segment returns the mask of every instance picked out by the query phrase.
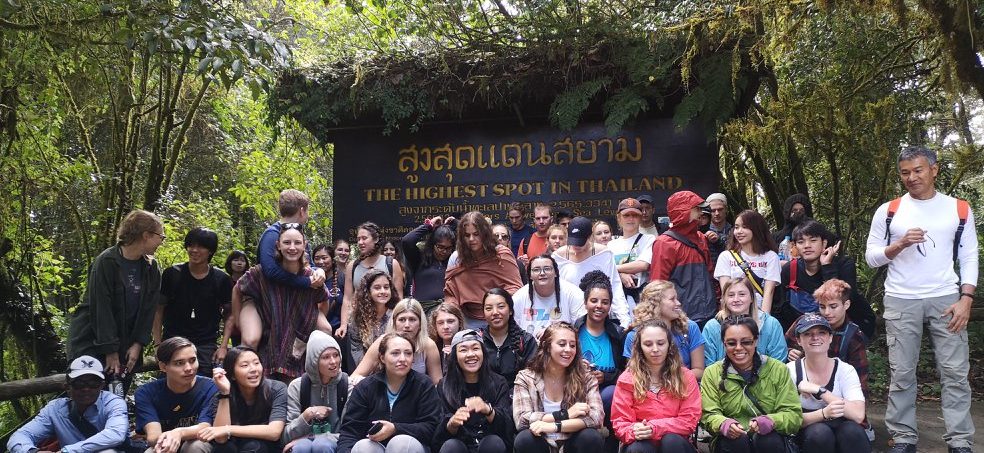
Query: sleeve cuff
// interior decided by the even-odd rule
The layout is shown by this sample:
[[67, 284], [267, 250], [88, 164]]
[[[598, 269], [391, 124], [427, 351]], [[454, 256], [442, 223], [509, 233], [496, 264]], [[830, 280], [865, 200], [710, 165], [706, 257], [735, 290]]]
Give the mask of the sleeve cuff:
[[772, 419], [765, 415], [754, 417], [758, 425], [758, 430], [759, 434], [764, 435], [771, 433], [774, 429], [774, 423]]
[[730, 418], [727, 418], [722, 424], [720, 428], [720, 434], [722, 435], [726, 435], [730, 429], [731, 426], [738, 422], [734, 419]]

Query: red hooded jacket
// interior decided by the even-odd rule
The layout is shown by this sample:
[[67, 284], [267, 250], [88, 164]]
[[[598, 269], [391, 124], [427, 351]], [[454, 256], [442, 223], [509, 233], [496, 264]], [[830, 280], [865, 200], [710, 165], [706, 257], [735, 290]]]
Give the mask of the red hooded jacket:
[[[679, 191], [670, 196], [667, 203], [667, 209], [672, 225], [669, 231], [659, 236], [654, 243], [650, 271], [650, 280], [666, 280], [674, 282], [682, 307], [690, 319], [700, 324], [714, 316], [718, 309], [718, 305], [713, 278], [713, 268], [706, 239], [698, 230], [697, 221], [690, 219], [690, 212], [692, 208], [703, 203], [704, 199], [691, 191]], [[689, 241], [691, 246], [674, 238], [670, 232]]]

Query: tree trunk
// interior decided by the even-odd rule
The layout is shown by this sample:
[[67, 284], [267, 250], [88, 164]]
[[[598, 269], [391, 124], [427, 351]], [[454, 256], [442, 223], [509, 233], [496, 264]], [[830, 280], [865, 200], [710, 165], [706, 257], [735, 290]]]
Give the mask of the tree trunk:
[[984, 69], [979, 59], [977, 50], [981, 37], [974, 37], [971, 23], [978, 12], [968, 10], [971, 2], [965, 1], [953, 2], [949, 0], [920, 0], [921, 7], [925, 8], [937, 26], [939, 39], [943, 41], [948, 52], [954, 64], [958, 78], [977, 92], [978, 96], [984, 101]]

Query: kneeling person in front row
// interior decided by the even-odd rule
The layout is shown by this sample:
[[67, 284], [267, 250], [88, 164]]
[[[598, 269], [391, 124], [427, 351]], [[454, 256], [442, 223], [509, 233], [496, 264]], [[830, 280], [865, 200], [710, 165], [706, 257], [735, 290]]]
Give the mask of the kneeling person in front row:
[[163, 341], [157, 349], [156, 356], [159, 368], [166, 376], [143, 385], [135, 393], [137, 433], [145, 433], [150, 447], [146, 453], [191, 453], [207, 453], [212, 451], [212, 445], [196, 440], [199, 432], [213, 423], [214, 415], [213, 398], [218, 391], [212, 379], [196, 375], [199, 368], [196, 346], [189, 340], [182, 337], [173, 337]]
[[117, 452], [125, 440], [128, 430], [127, 408], [124, 400], [110, 392], [100, 390], [105, 386], [102, 363], [90, 356], [80, 356], [72, 362], [67, 376], [66, 391], [68, 396], [51, 401], [39, 412], [37, 416], [14, 433], [7, 443], [8, 450], [13, 453], [39, 452], [38, 445], [52, 437], [56, 437], [64, 452]]

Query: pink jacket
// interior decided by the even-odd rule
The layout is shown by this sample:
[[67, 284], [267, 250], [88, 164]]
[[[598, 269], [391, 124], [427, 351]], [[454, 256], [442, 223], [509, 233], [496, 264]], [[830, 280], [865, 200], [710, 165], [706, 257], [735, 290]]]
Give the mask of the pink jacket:
[[634, 380], [632, 372], [626, 369], [618, 378], [611, 408], [611, 420], [614, 431], [619, 440], [626, 444], [636, 441], [632, 427], [637, 422], [644, 422], [653, 428], [652, 440], [658, 440], [668, 433], [674, 433], [686, 437], [694, 432], [701, 414], [701, 398], [698, 384], [690, 369], [682, 368], [687, 391], [683, 399], [675, 398], [662, 389], [657, 395], [649, 390], [644, 401], [635, 401], [633, 393]]

